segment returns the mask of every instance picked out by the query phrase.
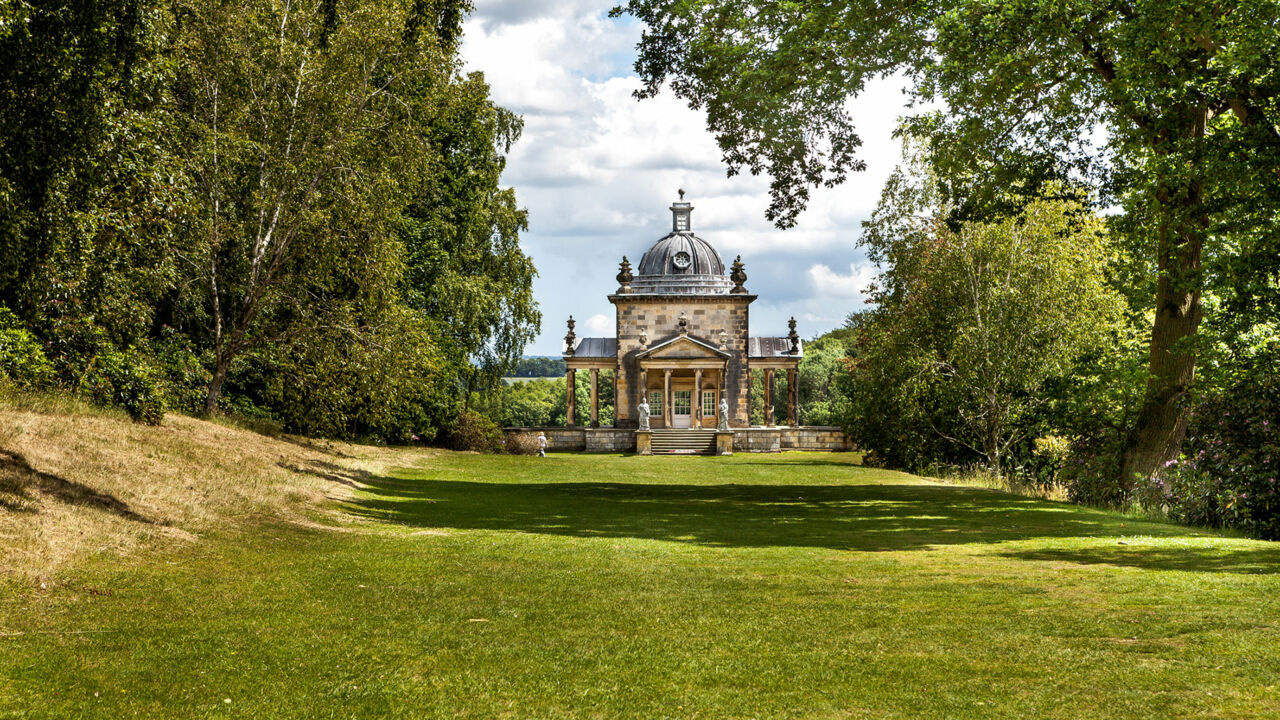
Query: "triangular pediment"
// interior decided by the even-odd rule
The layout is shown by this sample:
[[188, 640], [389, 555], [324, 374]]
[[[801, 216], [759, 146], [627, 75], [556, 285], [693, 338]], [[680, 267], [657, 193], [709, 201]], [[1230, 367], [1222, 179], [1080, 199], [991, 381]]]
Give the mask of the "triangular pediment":
[[689, 336], [680, 336], [658, 344], [639, 354], [639, 358], [650, 359], [721, 359], [730, 357], [728, 352], [720, 350], [713, 345]]

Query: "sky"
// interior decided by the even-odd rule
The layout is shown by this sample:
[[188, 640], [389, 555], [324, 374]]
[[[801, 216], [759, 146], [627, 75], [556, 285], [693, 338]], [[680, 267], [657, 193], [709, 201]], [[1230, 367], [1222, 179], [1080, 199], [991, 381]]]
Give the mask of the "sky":
[[521, 205], [529, 210], [529, 227], [521, 243], [539, 271], [533, 287], [543, 314], [542, 333], [525, 351], [527, 355], [560, 355], [569, 315], [576, 317], [578, 336], [613, 337], [614, 311], [606, 296], [617, 289], [615, 277], [623, 254], [635, 265], [647, 248], [671, 230], [670, 205], [682, 188], [693, 205], [692, 230], [718, 250], [728, 266], [740, 253], [748, 275], [747, 289], [759, 296], [750, 309], [752, 335], [786, 335], [788, 317], [796, 317], [800, 335], [809, 339], [840, 325], [849, 312], [865, 307], [865, 291], [876, 273], [857, 245], [862, 221], [870, 217], [885, 180], [900, 160], [900, 146], [890, 135], [905, 107], [900, 83], [889, 80], [870, 86], [849, 106], [864, 144], [860, 155], [869, 166], [836, 189], [817, 189], [796, 227], [782, 232], [763, 218], [768, 202], [768, 178], [744, 174], [730, 179], [704, 117], [668, 92], [640, 102], [630, 94], [641, 84], [632, 67], [642, 27], [633, 20], [606, 17], [615, 0], [476, 0], [476, 9], [466, 23], [463, 50], [467, 71], [483, 71], [495, 102], [523, 116], [525, 133], [510, 153], [502, 182], [515, 188]]

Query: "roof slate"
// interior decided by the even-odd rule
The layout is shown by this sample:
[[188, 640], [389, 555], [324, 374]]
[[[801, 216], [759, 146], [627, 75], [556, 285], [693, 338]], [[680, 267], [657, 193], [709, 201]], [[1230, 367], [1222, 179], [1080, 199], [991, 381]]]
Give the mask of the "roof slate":
[[800, 343], [800, 352], [795, 355], [790, 354], [791, 343], [788, 337], [750, 337], [748, 345], [748, 356], [755, 358], [780, 357], [801, 357], [803, 353], [803, 342]]
[[572, 357], [583, 358], [615, 358], [617, 354], [617, 338], [604, 338], [584, 337], [577, 340]]

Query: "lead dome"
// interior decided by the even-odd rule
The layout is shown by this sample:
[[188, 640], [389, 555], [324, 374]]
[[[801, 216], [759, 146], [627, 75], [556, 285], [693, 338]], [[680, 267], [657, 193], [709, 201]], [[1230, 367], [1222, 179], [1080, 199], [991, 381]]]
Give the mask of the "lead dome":
[[672, 204], [672, 231], [652, 245], [644, 254], [639, 263], [634, 281], [631, 285], [632, 292], [658, 294], [729, 294], [733, 284], [726, 272], [723, 259], [711, 244], [693, 234], [691, 227], [692, 204], [683, 201], [683, 190], [681, 200]]

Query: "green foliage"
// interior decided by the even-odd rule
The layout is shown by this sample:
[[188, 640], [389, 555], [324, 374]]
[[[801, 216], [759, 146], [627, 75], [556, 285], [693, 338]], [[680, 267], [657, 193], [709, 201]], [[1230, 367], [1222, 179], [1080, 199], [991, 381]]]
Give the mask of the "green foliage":
[[[505, 383], [497, 389], [473, 395], [472, 406], [481, 410], [503, 426], [512, 427], [561, 427], [566, 424], [567, 404], [566, 382], [564, 378], [538, 379]], [[612, 372], [602, 371], [599, 375], [597, 388], [599, 404], [598, 422], [603, 427], [612, 426], [615, 416], [615, 403]], [[590, 374], [580, 370], [575, 376], [575, 424], [584, 425], [590, 421]]]
[[533, 266], [518, 246], [526, 221], [513, 192], [498, 185], [506, 153], [520, 133], [520, 118], [492, 104], [480, 74], [463, 75], [457, 47], [466, 0], [272, 3], [106, 2], [0, 3], [0, 300], [18, 319], [5, 318], [6, 373], [23, 382], [53, 382], [154, 422], [166, 405], [188, 412], [221, 410], [306, 433], [394, 442], [433, 438], [456, 421], [456, 408], [471, 388], [493, 382], [538, 328], [531, 288]]
[[163, 418], [166, 407], [160, 379], [146, 357], [133, 348], [121, 352], [109, 349], [94, 357], [89, 363], [80, 381], [80, 391], [97, 404], [122, 407], [133, 420], [152, 425], [158, 425]]
[[[1124, 302], [1107, 281], [1113, 253], [1101, 223], [1077, 200], [1050, 196], [1030, 201], [1020, 214], [1000, 221], [962, 224], [957, 233], [940, 223], [924, 223], [911, 232], [890, 235], [881, 228], [868, 234], [871, 252], [887, 266], [874, 296], [879, 308], [861, 330], [862, 344], [855, 367], [853, 429], [863, 446], [893, 460], [915, 464], [933, 456], [960, 459], [971, 452], [997, 473], [1007, 468], [1007, 454], [1033, 435], [1051, 397], [1044, 389], [1051, 381], [1072, 376], [1082, 358], [1102, 353], [1119, 324]], [[954, 445], [953, 451], [939, 453], [935, 437]]]
[[798, 381], [800, 423], [807, 425], [843, 425], [851, 411], [849, 398], [852, 393], [851, 365], [853, 361], [856, 343], [853, 331], [847, 328], [839, 328], [804, 344], [804, 355], [799, 364]]
[[160, 383], [169, 408], [189, 414], [197, 413], [202, 409], [205, 393], [210, 377], [206, 364], [194, 342], [188, 337], [165, 325], [156, 337], [146, 345], [146, 352], [154, 363], [160, 378]]
[[456, 82], [440, 100], [425, 128], [428, 160], [409, 181], [412, 190], [397, 233], [406, 252], [405, 295], [408, 304], [436, 322], [442, 333], [441, 349], [447, 354], [446, 368], [456, 376], [457, 400], [471, 391], [496, 388], [499, 379], [515, 366], [525, 345], [536, 335], [541, 317], [532, 296], [533, 263], [519, 246], [519, 233], [527, 228], [527, 213], [518, 207], [514, 192], [499, 185], [507, 151], [522, 132], [521, 118], [491, 103], [483, 77], [475, 72]]
[[23, 389], [37, 389], [47, 386], [53, 379], [54, 374], [52, 365], [45, 355], [37, 338], [21, 324], [11, 311], [0, 304], [0, 381], [8, 381]]

